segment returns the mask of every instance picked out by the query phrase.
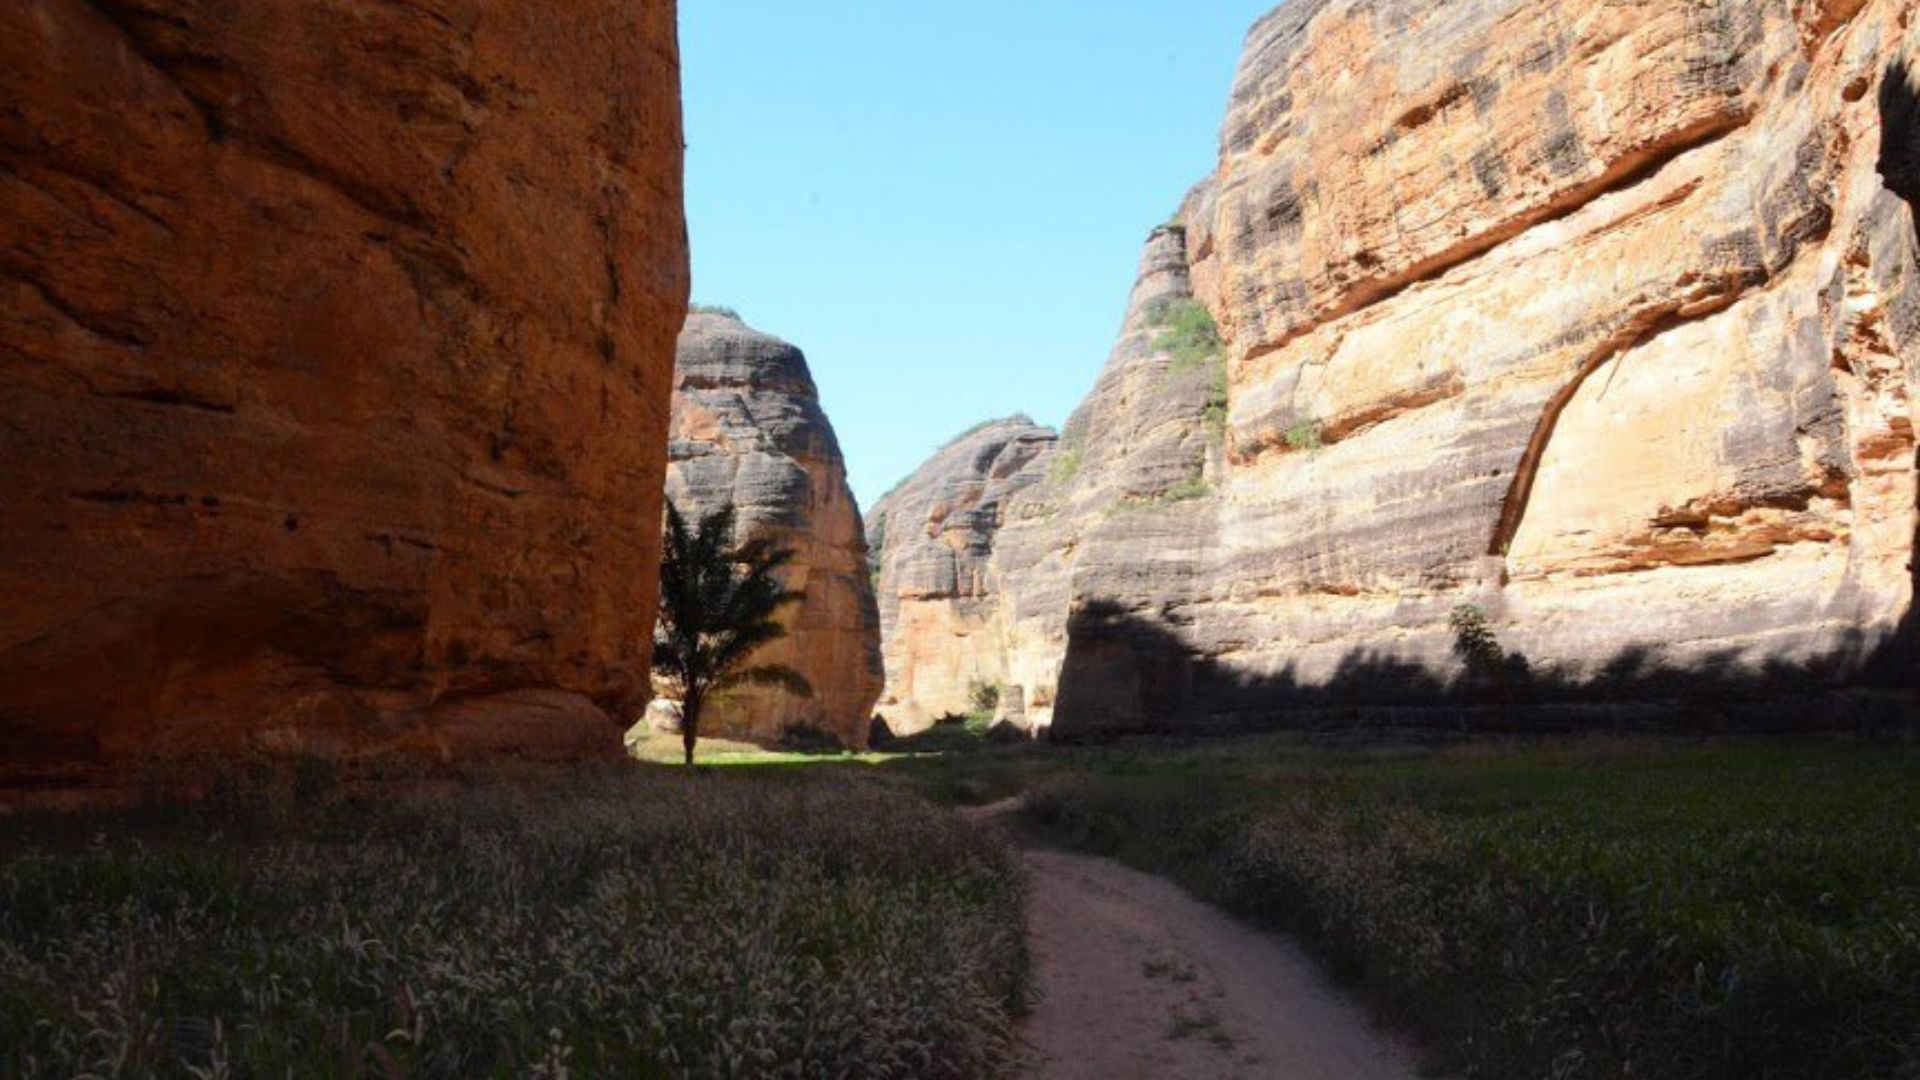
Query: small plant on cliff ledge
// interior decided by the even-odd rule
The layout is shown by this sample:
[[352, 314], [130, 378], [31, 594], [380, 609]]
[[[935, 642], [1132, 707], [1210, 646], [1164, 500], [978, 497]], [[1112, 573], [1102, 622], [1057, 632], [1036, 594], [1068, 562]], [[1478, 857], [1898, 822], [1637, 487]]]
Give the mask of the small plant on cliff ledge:
[[1324, 445], [1320, 425], [1312, 419], [1302, 419], [1290, 427], [1283, 436], [1286, 445], [1293, 450], [1308, 451], [1318, 450]]
[[784, 608], [802, 600], [804, 593], [786, 588], [777, 575], [794, 558], [794, 552], [757, 540], [735, 545], [736, 512], [731, 505], [722, 506], [691, 526], [669, 499], [661, 581], [661, 597], [653, 667], [681, 695], [683, 744], [686, 764], [692, 765], [703, 709], [714, 695], [744, 685], [775, 686], [801, 697], [811, 697], [813, 688], [798, 672], [781, 665], [750, 665], [751, 658], [764, 646], [787, 635], [776, 615]]
[[1483, 609], [1471, 604], [1463, 604], [1454, 608], [1449, 618], [1449, 626], [1454, 636], [1453, 652], [1463, 662], [1469, 683], [1505, 690], [1507, 657]]
[[1062, 445], [1048, 468], [1048, 481], [1056, 485], [1068, 483], [1078, 475], [1084, 462], [1085, 450], [1084, 445], [1076, 443], [1071, 445]]
[[1190, 298], [1157, 300], [1148, 309], [1149, 324], [1160, 331], [1154, 339], [1154, 348], [1172, 357], [1174, 371], [1185, 371], [1220, 362], [1223, 357], [1223, 347], [1215, 320], [1205, 306]]
[[689, 314], [698, 314], [719, 316], [739, 321], [742, 317], [736, 309], [727, 306], [698, 303], [690, 304]]
[[990, 719], [996, 712], [999, 706], [1002, 694], [1002, 687], [1000, 683], [973, 678], [969, 681], [968, 696], [970, 716], [984, 716]]

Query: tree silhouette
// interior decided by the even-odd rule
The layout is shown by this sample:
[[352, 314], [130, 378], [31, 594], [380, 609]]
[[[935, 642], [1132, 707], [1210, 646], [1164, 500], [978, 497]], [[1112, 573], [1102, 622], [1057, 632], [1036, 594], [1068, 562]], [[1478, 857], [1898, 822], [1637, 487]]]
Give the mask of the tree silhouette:
[[812, 686], [797, 672], [783, 665], [751, 665], [750, 660], [762, 647], [787, 635], [777, 616], [782, 609], [803, 599], [805, 593], [785, 588], [777, 572], [791, 563], [795, 552], [759, 539], [735, 545], [736, 511], [726, 504], [690, 525], [678, 508], [668, 499], [661, 579], [661, 594], [653, 667], [681, 695], [683, 744], [686, 764], [692, 765], [703, 711], [713, 696], [743, 685], [774, 686], [803, 697], [812, 696]]

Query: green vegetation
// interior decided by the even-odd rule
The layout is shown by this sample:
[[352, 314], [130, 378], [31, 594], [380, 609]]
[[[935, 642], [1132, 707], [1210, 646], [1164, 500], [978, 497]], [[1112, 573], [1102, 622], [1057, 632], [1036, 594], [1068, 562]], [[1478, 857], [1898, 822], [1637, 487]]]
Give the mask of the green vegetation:
[[783, 751], [805, 755], [841, 755], [847, 753], [847, 748], [838, 735], [810, 723], [792, 723], [783, 728], [778, 741], [778, 748]]
[[996, 426], [1006, 424], [1034, 425], [1033, 419], [1027, 413], [1015, 413], [1008, 417], [991, 419], [975, 424], [949, 439], [937, 449], [936, 453], [942, 452], [955, 446], [976, 434]]
[[699, 303], [692, 303], [689, 308], [690, 314], [700, 314], [720, 316], [740, 321], [742, 315], [734, 308], [725, 306]]
[[1107, 506], [1103, 512], [1109, 518], [1155, 509], [1208, 497], [1214, 493], [1214, 487], [1202, 476], [1193, 476], [1168, 488], [1150, 495], [1126, 496]]
[[1159, 500], [1164, 503], [1176, 503], [1196, 500], [1210, 496], [1214, 490], [1211, 484], [1201, 476], [1193, 476], [1161, 492]]
[[1197, 370], [1209, 365], [1223, 362], [1224, 353], [1216, 322], [1205, 306], [1190, 298], [1159, 300], [1150, 305], [1147, 312], [1149, 325], [1158, 331], [1153, 343], [1156, 350], [1166, 353], [1172, 358], [1174, 372]]
[[7, 820], [0, 842], [0, 1076], [32, 1076], [946, 1076], [1005, 1075], [1015, 1046], [1009, 1022], [1026, 995], [1020, 875], [1014, 854], [1000, 841], [865, 773], [816, 769], [745, 775], [625, 767], [318, 791], [287, 783], [190, 810]]
[[1323, 447], [1322, 429], [1318, 421], [1311, 419], [1301, 419], [1287, 429], [1283, 437], [1286, 444], [1291, 449], [1301, 451], [1317, 451]]
[[1048, 469], [1048, 482], [1055, 485], [1068, 483], [1078, 475], [1084, 462], [1085, 446], [1083, 442], [1062, 442]]
[[803, 592], [787, 589], [778, 575], [794, 559], [794, 552], [757, 539], [735, 545], [736, 510], [729, 504], [720, 507], [690, 526], [673, 502], [668, 499], [653, 668], [680, 697], [685, 764], [692, 765], [704, 706], [713, 695], [746, 685], [771, 686], [805, 698], [812, 696], [812, 686], [797, 672], [783, 665], [751, 663], [759, 649], [787, 635], [777, 613], [804, 598]]
[[[777, 745], [771, 748], [755, 743], [704, 736], [699, 743], [699, 767], [734, 769], [746, 767], [816, 765], [832, 762], [874, 764], [890, 760], [894, 755], [873, 751], [858, 753], [844, 750], [800, 749]], [[638, 761], [654, 765], [684, 765], [684, 756], [680, 735], [668, 733], [650, 733], [627, 746], [630, 756]]]
[[969, 719], [984, 718], [990, 721], [997, 711], [1003, 692], [1002, 683], [976, 678], [969, 678], [968, 696], [969, 704]]
[[1209, 400], [1203, 412], [1203, 422], [1210, 441], [1216, 446], [1224, 444], [1227, 433], [1229, 417], [1224, 368], [1223, 367], [1217, 391]]
[[1476, 605], [1464, 604], [1453, 609], [1449, 618], [1449, 627], [1454, 636], [1452, 650], [1465, 667], [1470, 684], [1491, 688], [1504, 692], [1508, 686], [1507, 671], [1509, 660], [1484, 611]]
[[889, 747], [891, 751], [902, 754], [951, 754], [972, 752], [985, 746], [993, 723], [992, 712], [971, 711], [966, 714], [952, 714], [943, 717], [930, 729], [917, 735], [899, 738]]
[[884, 513], [875, 516], [873, 523], [869, 528], [868, 564], [870, 580], [874, 588], [878, 589], [883, 572], [883, 561], [888, 521]]
[[1171, 370], [1177, 374], [1204, 370], [1207, 378], [1207, 398], [1202, 415], [1209, 437], [1217, 444], [1224, 440], [1227, 425], [1228, 383], [1224, 349], [1215, 320], [1203, 305], [1190, 298], [1157, 300], [1148, 309], [1149, 325], [1158, 329], [1153, 348], [1172, 357]]
[[1920, 1076], [1920, 750], [1839, 746], [1610, 742], [1467, 744], [1451, 749], [1327, 749], [1273, 737], [1187, 747], [1144, 744], [1102, 749], [1011, 752], [903, 763], [936, 797], [986, 802], [1027, 790], [1030, 816], [1058, 840], [1175, 877], [1204, 897], [1251, 918], [1291, 931], [1391, 1015], [1421, 1033], [1447, 1068], [1485, 1076], [1795, 1077]]

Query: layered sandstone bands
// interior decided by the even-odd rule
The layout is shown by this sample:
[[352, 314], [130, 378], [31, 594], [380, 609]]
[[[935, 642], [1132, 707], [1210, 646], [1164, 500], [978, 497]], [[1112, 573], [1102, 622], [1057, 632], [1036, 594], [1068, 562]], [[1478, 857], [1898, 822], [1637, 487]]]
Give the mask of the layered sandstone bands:
[[701, 733], [763, 740], [779, 737], [790, 728], [807, 727], [830, 733], [850, 748], [865, 746], [873, 707], [882, 690], [879, 625], [861, 516], [847, 481], [840, 449], [801, 350], [726, 315], [697, 313], [689, 317], [679, 342], [666, 494], [690, 518], [730, 505], [737, 511], [736, 540], [765, 540], [796, 553], [785, 580], [805, 598], [781, 615], [789, 635], [759, 651], [752, 662], [790, 666], [808, 680], [814, 692], [805, 699], [778, 689], [740, 688], [710, 703]]
[[[1056, 698], [1058, 730], [1269, 720], [1296, 704], [1431, 700], [1454, 675], [1446, 615], [1461, 602], [1487, 608], [1503, 641], [1558, 685], [1652, 689], [1651, 675], [1822, 685], [1861, 673], [1911, 633], [1915, 512], [1913, 400], [1920, 377], [1920, 298], [1911, 197], [1913, 6], [1908, 0], [1724, 0], [1708, 3], [1295, 0], [1254, 28], [1238, 77], [1217, 172], [1184, 206], [1186, 274], [1228, 338], [1229, 404], [1219, 451], [1179, 510], [1028, 526], [1022, 513], [996, 541], [1000, 610], [1042, 598], [1007, 667], [1032, 674], [1024, 695]], [[1093, 438], [1083, 449], [1083, 473], [1125, 475], [1137, 441]], [[1118, 409], [1144, 418], [1165, 405], [1133, 394]]]
[[148, 754], [243, 748], [330, 753], [618, 753], [617, 729], [603, 712], [645, 700], [672, 348], [687, 298], [675, 12], [670, 0], [461, 5], [418, 3], [5, 0], [0, 71], [0, 450], [10, 466], [0, 525], [0, 724], [8, 774], [49, 779]]
[[1040, 461], [1056, 440], [1054, 433], [1020, 416], [983, 425], [950, 442], [872, 508], [867, 516], [867, 538], [875, 560], [875, 580], [884, 635], [883, 652], [886, 690], [879, 711], [897, 735], [921, 731], [946, 715], [966, 713], [972, 684], [1006, 682], [1005, 649], [998, 643], [996, 598], [1001, 592], [990, 577], [994, 546], [1010, 497], [1043, 477]]

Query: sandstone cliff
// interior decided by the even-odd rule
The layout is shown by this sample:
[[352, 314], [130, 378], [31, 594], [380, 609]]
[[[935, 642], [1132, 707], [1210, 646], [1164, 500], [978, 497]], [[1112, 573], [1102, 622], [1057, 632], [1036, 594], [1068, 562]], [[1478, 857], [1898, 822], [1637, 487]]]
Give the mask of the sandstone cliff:
[[[1913, 0], [1720, 0], [1686, 5], [1608, 0], [1293, 0], [1253, 28], [1236, 82], [1217, 170], [1150, 247], [1146, 277], [1181, 275], [1220, 325], [1226, 369], [1224, 424], [1214, 402], [1107, 390], [1139, 345], [1139, 311], [1083, 414], [1123, 418], [1067, 431], [1070, 482], [1038, 484], [1011, 508], [988, 575], [993, 608], [1014, 613], [985, 635], [1028, 701], [1055, 699], [1057, 731], [1270, 721], [1303, 704], [1434, 701], [1457, 675], [1446, 619], [1458, 604], [1478, 604], [1546, 691], [1659, 695], [1689, 684], [1752, 690], [1811, 689], [1853, 677], [1911, 632], [1916, 489], [1912, 403], [1920, 377], [1920, 291], [1912, 210]], [[1196, 483], [1160, 489], [1138, 483], [1142, 424], [1217, 431]]]
[[796, 551], [788, 585], [805, 592], [805, 599], [782, 615], [789, 636], [761, 650], [754, 662], [788, 665], [807, 678], [815, 693], [806, 699], [773, 689], [744, 688], [711, 703], [702, 725], [703, 734], [766, 739], [799, 724], [830, 732], [851, 748], [864, 746], [882, 682], [878, 621], [860, 512], [848, 485], [840, 449], [801, 350], [722, 314], [690, 315], [679, 342], [666, 490], [669, 497], [690, 517], [730, 502], [738, 511], [737, 540], [766, 539]]
[[867, 540], [874, 554], [882, 626], [886, 689], [879, 712], [898, 735], [924, 730], [945, 715], [967, 712], [972, 684], [1006, 682], [1005, 650], [997, 637], [995, 591], [988, 578], [994, 543], [1009, 496], [1041, 479], [1040, 459], [1055, 441], [1054, 433], [1020, 417], [985, 424], [951, 441], [871, 509], [867, 517]]
[[618, 753], [617, 730], [602, 710], [644, 704], [657, 557], [659, 508], [673, 345], [687, 291], [675, 11], [672, 0], [368, 4], [336, 0], [0, 1], [0, 456], [9, 464], [0, 519], [0, 757], [12, 777], [50, 780], [142, 754], [249, 748], [348, 753]]

